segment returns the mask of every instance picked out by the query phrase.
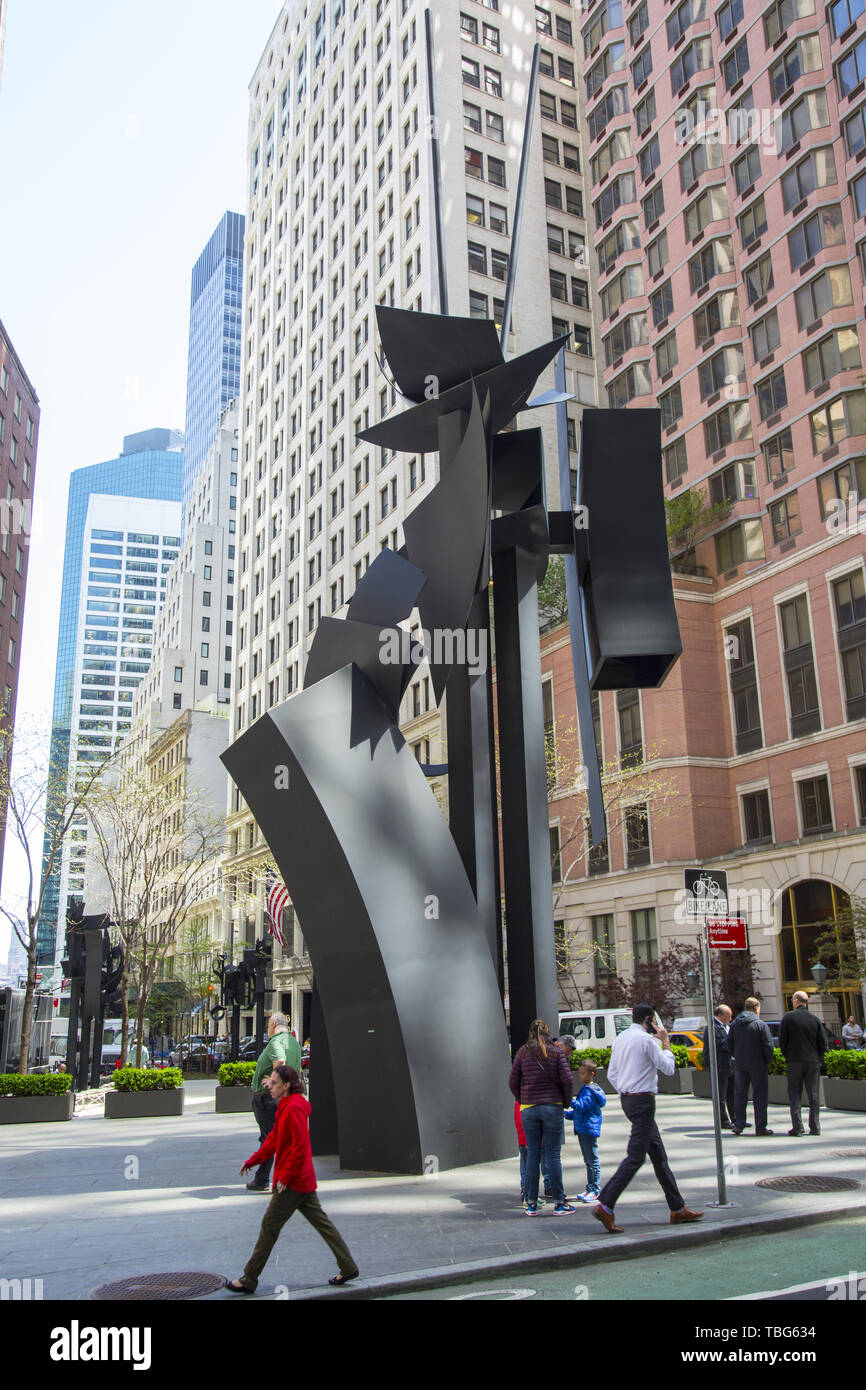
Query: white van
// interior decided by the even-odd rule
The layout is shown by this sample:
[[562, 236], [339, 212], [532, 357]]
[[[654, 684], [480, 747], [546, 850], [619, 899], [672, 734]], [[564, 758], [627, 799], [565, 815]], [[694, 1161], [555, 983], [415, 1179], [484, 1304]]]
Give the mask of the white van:
[[631, 1026], [632, 1020], [632, 1013], [630, 1008], [599, 1010], [580, 1010], [559, 1013], [559, 1036], [574, 1036], [576, 1048], [595, 1047], [602, 1048], [612, 1046], [616, 1036]]

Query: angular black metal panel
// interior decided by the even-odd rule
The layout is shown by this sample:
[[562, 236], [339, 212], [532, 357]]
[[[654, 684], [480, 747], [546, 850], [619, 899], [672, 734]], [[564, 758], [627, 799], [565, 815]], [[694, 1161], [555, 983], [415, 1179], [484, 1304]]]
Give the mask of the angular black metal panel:
[[566, 338], [553, 341], [447, 389], [438, 396], [428, 399], [359, 433], [357, 438], [377, 446], [404, 452], [432, 452], [438, 449], [437, 424], [439, 417], [460, 410], [470, 411], [473, 389], [483, 401], [487, 394], [491, 399], [491, 434], [495, 434], [524, 409], [538, 376], [552, 360]]
[[491, 320], [438, 315], [379, 305], [376, 309], [377, 328], [384, 353], [401, 393], [410, 401], [419, 402], [430, 396], [431, 389], [439, 394], [504, 362], [495, 326]]
[[682, 649], [673, 595], [666, 531], [662, 477], [660, 413], [657, 409], [586, 410], [582, 418], [580, 446], [580, 502], [588, 508], [589, 568], [583, 587], [587, 625], [591, 684], [594, 690], [660, 686]]
[[399, 553], [385, 547], [374, 559], [360, 580], [348, 604], [347, 615], [351, 621], [375, 624], [380, 627], [388, 627], [408, 618], [426, 581], [426, 576]]
[[524, 506], [543, 501], [543, 473], [544, 461], [541, 429], [514, 430], [494, 437], [492, 444], [492, 509], [504, 512], [518, 511]]
[[[325, 617], [321, 619], [309, 653], [305, 675], [305, 685], [309, 687], [350, 663], [354, 663], [372, 683], [396, 723], [400, 700], [415, 669], [411, 664], [385, 663], [380, 661], [383, 638], [382, 630], [375, 625]], [[362, 736], [356, 730], [356, 739]]]
[[503, 981], [496, 784], [493, 750], [492, 673], [490, 668], [489, 597], [487, 590], [476, 596], [466, 628], [475, 640], [474, 651], [483, 655], [483, 669], [471, 669], [467, 663], [455, 665], [448, 682], [446, 704], [448, 760], [448, 804], [450, 829], [477, 901], [480, 921], [488, 942], [500, 989]]
[[[407, 550], [412, 562], [429, 577], [417, 601], [425, 632], [460, 634], [464, 628], [477, 590], [480, 558], [485, 554], [489, 523], [489, 475], [484, 415], [478, 396], [473, 391], [471, 412], [462, 437], [452, 427], [451, 416], [440, 421], [440, 480], [438, 486], [425, 497], [405, 519], [403, 526]], [[437, 704], [441, 700], [453, 663], [438, 659], [436, 650], [429, 654], [430, 673]]]
[[[268, 712], [221, 755], [271, 848], [304, 932], [327, 1020], [342, 1167], [408, 1173], [464, 1165], [505, 1156], [513, 1151], [512, 1107], [507, 1086], [509, 1052], [496, 975], [471, 889], [453, 840], [414, 756], [394, 727], [372, 685], [355, 669], [347, 666]], [[362, 727], [367, 741], [352, 746], [352, 722]]]

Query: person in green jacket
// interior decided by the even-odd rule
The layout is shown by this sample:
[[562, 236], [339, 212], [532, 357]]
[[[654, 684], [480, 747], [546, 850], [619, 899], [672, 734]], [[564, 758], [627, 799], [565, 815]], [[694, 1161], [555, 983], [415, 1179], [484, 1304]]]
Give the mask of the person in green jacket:
[[[279, 1011], [271, 1015], [268, 1022], [268, 1041], [258, 1059], [252, 1082], [252, 1105], [255, 1118], [259, 1126], [261, 1144], [267, 1137], [275, 1123], [277, 1104], [264, 1082], [276, 1064], [284, 1063], [301, 1073], [301, 1049], [297, 1040], [289, 1030], [287, 1016]], [[272, 1158], [259, 1165], [252, 1181], [245, 1185], [250, 1192], [269, 1192], [272, 1163]]]

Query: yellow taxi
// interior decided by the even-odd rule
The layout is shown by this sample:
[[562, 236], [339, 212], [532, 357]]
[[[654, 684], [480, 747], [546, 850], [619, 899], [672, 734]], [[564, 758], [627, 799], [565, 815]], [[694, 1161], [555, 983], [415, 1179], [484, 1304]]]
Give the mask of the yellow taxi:
[[696, 1069], [703, 1069], [700, 1058], [703, 1050], [702, 1034], [692, 1030], [685, 1030], [671, 1033], [670, 1040], [672, 1046], [681, 1045], [687, 1048], [690, 1062]]

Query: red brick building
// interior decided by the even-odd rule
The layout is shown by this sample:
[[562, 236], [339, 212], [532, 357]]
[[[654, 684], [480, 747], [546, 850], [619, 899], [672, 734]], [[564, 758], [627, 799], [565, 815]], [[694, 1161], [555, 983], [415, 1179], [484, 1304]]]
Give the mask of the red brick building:
[[[40, 414], [38, 398], [2, 323], [0, 321], [0, 698], [7, 728], [11, 730], [15, 718], [29, 552], [34, 475]], [[5, 828], [5, 806], [0, 806], [0, 876], [2, 872], [3, 839]], [[1, 748], [4, 760], [11, 756], [11, 740], [7, 736]]]
[[[725, 868], [748, 916], [766, 1017], [778, 1016], [797, 987], [813, 989], [816, 923], [838, 917], [853, 896], [866, 897], [866, 431], [864, 287], [866, 282], [866, 12], [862, 0], [838, 0], [827, 8], [809, 0], [658, 3], [594, 0], [582, 24], [589, 192], [593, 203], [603, 378], [611, 406], [661, 407], [666, 498], [696, 489], [719, 508], [675, 584], [685, 653], [662, 690], [600, 700], [605, 761], [614, 765], [639, 742], [664, 787], [651, 796], [646, 826], [634, 810], [611, 830], [608, 867], [588, 874], [585, 855], [569, 869], [556, 916], [580, 922], [584, 940], [611, 940], [617, 970], [694, 932], [676, 915], [684, 865]], [[573, 718], [568, 651], [555, 631], [544, 642], [556, 722]], [[862, 982], [850, 977], [837, 985], [839, 1009], [863, 1017]], [[572, 821], [580, 802], [560, 793], [551, 799], [551, 823]], [[580, 977], [593, 984], [598, 952]]]

